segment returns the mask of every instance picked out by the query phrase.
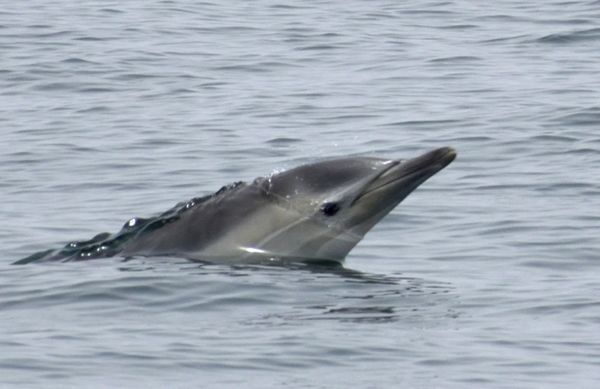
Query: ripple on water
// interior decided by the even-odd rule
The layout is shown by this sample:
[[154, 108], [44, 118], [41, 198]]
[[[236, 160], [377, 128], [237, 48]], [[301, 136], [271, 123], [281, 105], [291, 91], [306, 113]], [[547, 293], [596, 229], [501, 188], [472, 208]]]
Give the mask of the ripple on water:
[[587, 42], [591, 41], [594, 42], [598, 41], [600, 38], [600, 28], [592, 28], [590, 29], [580, 29], [572, 31], [558, 33], [554, 33], [543, 36], [534, 41], [540, 43], [557, 44], [567, 44]]
[[[71, 2], [3, 3], [0, 20], [0, 187], [4, 265], [0, 269], [0, 386], [59, 387], [348, 387], [485, 388], [596, 387], [600, 381], [598, 331], [600, 174], [598, 1], [500, 2], [488, 7], [469, 2], [339, 2], [288, 4], [258, 0], [249, 5], [231, 2], [114, 2], [89, 7]], [[423, 185], [367, 236], [348, 258], [347, 265], [362, 271], [310, 268], [213, 266], [166, 258], [105, 259], [92, 262], [18, 267], [7, 264], [34, 251], [72, 238], [115, 229], [129, 216], [162, 211], [165, 205], [207, 193], [222, 185], [331, 155], [366, 154], [402, 159], [445, 144], [457, 148], [459, 156], [449, 168]]]

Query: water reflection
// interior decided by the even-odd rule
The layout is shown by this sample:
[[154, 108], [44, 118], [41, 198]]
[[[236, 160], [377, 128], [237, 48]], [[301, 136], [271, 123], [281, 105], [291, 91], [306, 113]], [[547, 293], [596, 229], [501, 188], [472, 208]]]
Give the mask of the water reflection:
[[[307, 320], [331, 320], [343, 322], [372, 323], [396, 321], [404, 325], [422, 327], [433, 326], [457, 317], [455, 289], [452, 284], [419, 278], [370, 273], [347, 268], [338, 263], [328, 262], [311, 263], [295, 262], [272, 264], [242, 264], [228, 265], [192, 262], [170, 258], [137, 258], [121, 263], [120, 271], [151, 271], [169, 274], [190, 287], [199, 288], [204, 297], [224, 310], [230, 303], [232, 309], [250, 309], [249, 305], [240, 306], [243, 301], [251, 302], [259, 317], [244, 320], [247, 325], [275, 325], [292, 324]], [[211, 288], [206, 285], [208, 281], [214, 284]], [[204, 279], [200, 283], [198, 277]]]

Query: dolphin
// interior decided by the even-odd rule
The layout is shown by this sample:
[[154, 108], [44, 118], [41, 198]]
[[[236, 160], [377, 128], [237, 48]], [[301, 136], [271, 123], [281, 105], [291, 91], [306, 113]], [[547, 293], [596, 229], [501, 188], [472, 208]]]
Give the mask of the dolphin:
[[214, 194], [189, 200], [157, 216], [148, 219], [136, 218], [130, 219], [117, 234], [102, 233], [87, 241], [71, 242], [61, 249], [39, 252], [14, 263], [19, 264], [41, 261], [74, 261], [118, 256], [127, 258], [138, 256], [175, 256], [197, 261], [227, 263], [245, 263], [283, 261], [312, 261], [342, 263], [349, 252], [356, 246], [366, 233], [422, 183], [452, 162], [456, 156], [455, 149], [444, 147], [426, 153], [413, 159], [399, 160], [360, 156], [330, 159], [304, 165], [264, 177], [260, 177], [249, 183], [239, 182], [223, 187]]

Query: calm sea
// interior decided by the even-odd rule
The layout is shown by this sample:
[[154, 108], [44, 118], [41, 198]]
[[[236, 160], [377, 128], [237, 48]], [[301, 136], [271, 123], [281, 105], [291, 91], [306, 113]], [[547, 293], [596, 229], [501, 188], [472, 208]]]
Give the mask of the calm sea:
[[[312, 2], [250, 1], [35, 1], [4, 3], [0, 11], [0, 383], [0, 387], [55, 388], [133, 387], [139, 388], [596, 388], [600, 383], [600, 1], [328, 1]], [[422, 186], [377, 226], [348, 257], [344, 269], [201, 265], [174, 258], [141, 258], [126, 262], [118, 258], [76, 263], [14, 266], [10, 263], [31, 253], [107, 231], [116, 232], [130, 217], [154, 215], [184, 200], [213, 192], [224, 184], [252, 178], [327, 156], [359, 154], [405, 159], [444, 145], [457, 148], [459, 159]]]

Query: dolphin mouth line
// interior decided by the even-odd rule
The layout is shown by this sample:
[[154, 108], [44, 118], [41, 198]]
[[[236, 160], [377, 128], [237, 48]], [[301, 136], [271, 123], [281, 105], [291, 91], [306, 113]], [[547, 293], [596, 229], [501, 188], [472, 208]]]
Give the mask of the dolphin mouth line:
[[[420, 158], [427, 157], [422, 161], [410, 160], [403, 163], [400, 161], [392, 161], [389, 168], [385, 170], [371, 181], [367, 186], [367, 190], [357, 196], [352, 203], [353, 204], [363, 197], [369, 194], [382, 189], [401, 180], [405, 180], [414, 179], [415, 182], [424, 177], [426, 179], [432, 176], [450, 164], [456, 157], [457, 153], [453, 148], [447, 147], [446, 148], [438, 149]], [[374, 187], [371, 187], [372, 184], [382, 179], [382, 177], [391, 172], [395, 169], [400, 170], [412, 161], [417, 162], [415, 166], [397, 176], [393, 177], [389, 180], [381, 183]]]

